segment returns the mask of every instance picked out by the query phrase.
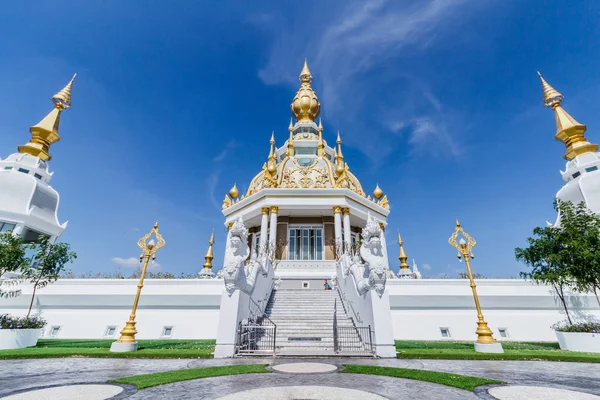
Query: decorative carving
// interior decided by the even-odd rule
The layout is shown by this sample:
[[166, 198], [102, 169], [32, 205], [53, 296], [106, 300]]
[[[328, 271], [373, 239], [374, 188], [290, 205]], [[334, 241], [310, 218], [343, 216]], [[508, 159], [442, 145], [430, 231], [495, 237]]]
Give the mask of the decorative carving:
[[384, 208], [389, 209], [389, 202], [386, 194], [379, 203], [380, 206]]
[[222, 209], [225, 209], [231, 206], [232, 204], [232, 202], [228, 195], [226, 194], [224, 199], [223, 202]]
[[227, 293], [231, 296], [236, 289], [240, 288], [241, 284], [245, 283], [242, 276], [244, 272], [244, 265], [249, 255], [248, 238], [248, 231], [243, 222], [242, 217], [239, 217], [233, 224], [229, 230], [226, 243], [225, 256], [223, 270], [223, 277]]
[[338, 262], [341, 268], [344, 276], [352, 276], [355, 282], [358, 293], [362, 295], [372, 288], [380, 297], [384, 294], [388, 272], [388, 268], [384, 253], [381, 239], [383, 232], [378, 222], [369, 214], [366, 226], [362, 232], [362, 239], [358, 253], [354, 253], [352, 249], [348, 250], [340, 256]]

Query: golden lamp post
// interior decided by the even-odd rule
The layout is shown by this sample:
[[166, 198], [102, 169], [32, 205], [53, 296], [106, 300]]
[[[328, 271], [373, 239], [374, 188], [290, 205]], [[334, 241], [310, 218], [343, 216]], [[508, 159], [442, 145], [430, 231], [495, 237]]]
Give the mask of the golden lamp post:
[[[138, 345], [134, 335], [138, 332], [135, 327], [136, 323], [135, 320], [136, 312], [146, 272], [150, 259], [155, 260], [157, 250], [165, 245], [165, 241], [158, 231], [158, 220], [149, 233], [144, 236], [138, 241], [138, 245], [142, 250], [140, 257], [140, 262], [144, 261], [139, 282], [137, 286], [137, 291], [129, 319], [121, 332], [121, 336], [117, 341], [112, 343], [110, 352], [127, 352], [137, 350]], [[154, 234], [155, 239], [151, 238]]]
[[[485, 353], [503, 353], [502, 345], [495, 340], [492, 332], [484, 318], [481, 308], [473, 276], [469, 258], [473, 259], [474, 257], [472, 250], [476, 243], [474, 239], [464, 231], [457, 219], [456, 224], [456, 228], [454, 232], [451, 236], [448, 241], [450, 245], [457, 249], [458, 253], [457, 257], [464, 260], [466, 265], [475, 303], [478, 319], [476, 332], [478, 337], [475, 343], [475, 351]], [[460, 233], [463, 236], [457, 241]]]

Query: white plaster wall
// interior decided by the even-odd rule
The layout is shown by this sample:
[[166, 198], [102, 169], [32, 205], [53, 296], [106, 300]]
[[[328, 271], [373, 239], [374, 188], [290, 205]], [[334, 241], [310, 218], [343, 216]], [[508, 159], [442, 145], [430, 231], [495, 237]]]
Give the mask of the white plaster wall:
[[[425, 279], [421, 280], [387, 280], [387, 289], [390, 294], [391, 309], [395, 340], [444, 340], [441, 334], [440, 328], [448, 328], [452, 337], [448, 340], [475, 340], [477, 316], [472, 293], [468, 279]], [[550, 287], [537, 285], [531, 282], [519, 280], [484, 279], [476, 281], [478, 294], [485, 319], [497, 340], [532, 341], [556, 341], [556, 337], [550, 326], [566, 318], [561, 305], [551, 292]], [[600, 318], [600, 309], [593, 294], [583, 295], [573, 294], [568, 300], [571, 317], [575, 319]], [[506, 328], [509, 338], [501, 338], [497, 328]]]
[[[48, 336], [52, 326], [61, 326], [57, 338], [75, 338], [96, 339], [103, 338], [108, 326], [118, 326], [114, 337], [118, 339], [120, 331], [129, 317], [137, 288], [138, 279], [64, 279], [38, 291], [32, 312], [37, 312], [49, 322], [43, 335]], [[173, 279], [148, 279], [144, 283], [136, 316], [138, 339], [161, 339], [164, 326], [173, 326], [171, 339], [216, 339], [219, 313], [219, 306], [224, 286], [221, 280]], [[0, 312], [23, 316], [27, 313], [32, 291], [30, 285], [21, 285], [23, 295], [12, 299], [0, 299]]]
[[[439, 327], [449, 328], [453, 340], [475, 340], [476, 314], [472, 294], [467, 280], [423, 279], [419, 280], [387, 280], [394, 339], [416, 340], [442, 340]], [[136, 290], [137, 279], [64, 279], [39, 291], [34, 307], [48, 321], [47, 334], [53, 325], [62, 326], [57, 338], [77, 338], [98, 339], [103, 337], [107, 326], [117, 325], [116, 339], [129, 316]], [[144, 284], [137, 315], [138, 338], [149, 339], [161, 338], [163, 326], [173, 326], [173, 339], [216, 339], [220, 305], [224, 287], [223, 280], [175, 279], [147, 279]], [[500, 280], [487, 279], [476, 281], [485, 318], [498, 340], [556, 341], [551, 325], [565, 319], [564, 313], [549, 288], [520, 280]], [[571, 295], [569, 302], [572, 315], [577, 318], [594, 316], [600, 320], [600, 311], [594, 295]], [[30, 300], [31, 286], [23, 285], [23, 295], [13, 299], [0, 299], [0, 312], [25, 316]], [[501, 339], [497, 328], [507, 328], [510, 338]]]

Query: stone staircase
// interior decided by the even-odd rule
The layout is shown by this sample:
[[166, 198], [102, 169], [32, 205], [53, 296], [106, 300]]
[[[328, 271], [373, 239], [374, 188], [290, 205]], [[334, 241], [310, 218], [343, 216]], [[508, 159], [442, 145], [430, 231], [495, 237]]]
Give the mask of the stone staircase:
[[276, 340], [276, 354], [282, 356], [329, 356], [334, 355], [333, 323], [334, 305], [337, 299], [337, 320], [338, 326], [353, 327], [352, 319], [347, 316], [342, 305], [341, 300], [336, 290], [281, 289], [280, 289], [273, 292], [266, 308], [266, 315], [277, 325]]

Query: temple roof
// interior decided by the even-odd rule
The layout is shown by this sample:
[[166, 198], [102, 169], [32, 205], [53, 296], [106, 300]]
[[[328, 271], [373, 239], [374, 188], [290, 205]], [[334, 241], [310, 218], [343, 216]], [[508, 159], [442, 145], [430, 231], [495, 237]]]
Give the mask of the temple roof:
[[323, 127], [320, 120], [318, 125], [314, 122], [320, 111], [320, 104], [311, 86], [312, 76], [305, 60], [300, 76], [301, 85], [291, 105], [292, 114], [296, 120], [295, 124], [291, 120], [289, 127], [289, 138], [280, 148], [276, 147], [274, 133], [271, 136], [268, 157], [261, 170], [252, 180], [245, 194], [238, 198], [238, 191], [232, 189], [223, 202], [224, 209], [264, 189], [273, 188], [307, 189], [324, 188], [344, 188], [352, 191], [363, 197], [367, 198], [385, 208], [389, 208], [388, 199], [377, 185], [373, 198], [366, 195], [358, 179], [350, 171], [348, 164], [344, 159], [342, 152], [342, 143], [339, 131], [335, 147], [329, 147], [323, 137]]

